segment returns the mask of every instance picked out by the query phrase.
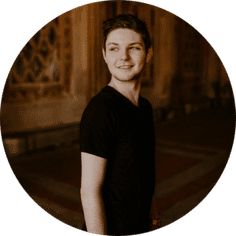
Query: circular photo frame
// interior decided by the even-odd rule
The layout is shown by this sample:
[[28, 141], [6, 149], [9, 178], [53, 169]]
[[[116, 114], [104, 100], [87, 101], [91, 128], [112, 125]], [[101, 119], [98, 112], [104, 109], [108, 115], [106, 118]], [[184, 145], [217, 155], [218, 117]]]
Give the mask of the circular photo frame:
[[[107, 1], [93, 3], [76, 8], [59, 16], [40, 29], [26, 44], [17, 57], [9, 73], [3, 92], [1, 107], [1, 128], [3, 144], [11, 168], [22, 187], [35, 202], [51, 215], [70, 226], [86, 231], [89, 223], [84, 216], [85, 208], [81, 201], [81, 119], [88, 104], [113, 78], [104, 58], [104, 42], [102, 28], [103, 22], [121, 14], [132, 15], [145, 22], [151, 37], [152, 58], [139, 77], [141, 87], [140, 96], [144, 97], [152, 104], [155, 139], [155, 179], [154, 204], [151, 202], [151, 211], [154, 215], [147, 231], [126, 231], [130, 234], [148, 232], [169, 225], [195, 208], [208, 194], [221, 176], [229, 158], [233, 143], [235, 130], [235, 103], [231, 84], [226, 71], [218, 55], [202, 35], [186, 22], [174, 14], [152, 5], [130, 1]], [[129, 216], [136, 216], [142, 207], [137, 204], [137, 208]], [[132, 56], [128, 55], [127, 61], [132, 61]], [[123, 235], [128, 233], [117, 232], [112, 233]], [[136, 191], [131, 198], [137, 199]]]

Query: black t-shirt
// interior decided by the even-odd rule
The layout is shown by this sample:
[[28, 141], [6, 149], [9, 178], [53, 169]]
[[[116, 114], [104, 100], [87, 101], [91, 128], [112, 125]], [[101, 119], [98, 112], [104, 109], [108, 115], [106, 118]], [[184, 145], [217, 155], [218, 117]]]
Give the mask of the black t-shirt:
[[140, 96], [139, 101], [139, 106], [136, 106], [120, 93], [110, 86], [105, 86], [90, 102], [83, 114], [80, 127], [81, 151], [96, 155], [107, 159], [107, 166], [104, 187], [104, 199], [108, 228], [108, 233], [118, 235], [143, 233], [147, 231], [150, 205], [154, 187], [154, 133], [152, 107], [148, 101]]

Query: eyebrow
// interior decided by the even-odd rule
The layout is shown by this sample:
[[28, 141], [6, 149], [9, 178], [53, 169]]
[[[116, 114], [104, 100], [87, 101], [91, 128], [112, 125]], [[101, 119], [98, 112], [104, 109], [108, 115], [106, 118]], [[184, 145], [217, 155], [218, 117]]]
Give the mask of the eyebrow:
[[107, 44], [107, 46], [112, 45], [118, 45], [120, 44], [113, 42], [111, 42]]
[[[138, 45], [144, 46], [144, 44], [140, 42], [132, 42], [134, 43], [130, 43], [129, 46], [135, 45], [139, 44]], [[111, 42], [107, 44], [107, 46], [112, 45], [118, 46], [119, 44], [120, 43]]]

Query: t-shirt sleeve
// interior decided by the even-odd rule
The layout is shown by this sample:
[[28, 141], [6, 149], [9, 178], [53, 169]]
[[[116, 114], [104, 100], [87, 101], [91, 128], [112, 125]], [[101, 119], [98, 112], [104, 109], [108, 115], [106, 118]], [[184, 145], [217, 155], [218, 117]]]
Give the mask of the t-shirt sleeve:
[[81, 152], [84, 152], [99, 156], [100, 157], [108, 159], [112, 156], [112, 153], [114, 149], [114, 126], [112, 120], [112, 113], [111, 109], [104, 104], [98, 104], [91, 103], [85, 110], [82, 117], [80, 125], [80, 148]]

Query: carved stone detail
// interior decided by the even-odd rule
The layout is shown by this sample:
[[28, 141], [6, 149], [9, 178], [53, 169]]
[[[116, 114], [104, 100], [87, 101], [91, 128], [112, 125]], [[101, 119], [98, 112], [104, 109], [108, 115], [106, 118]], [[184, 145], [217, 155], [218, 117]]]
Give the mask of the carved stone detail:
[[71, 21], [70, 14], [65, 14], [53, 20], [36, 33], [28, 42], [17, 57], [11, 69], [6, 82], [3, 99], [6, 102], [24, 102], [41, 99], [43, 98], [59, 96], [69, 91], [70, 83], [72, 59], [72, 55], [71, 51], [72, 47], [71, 42]]

